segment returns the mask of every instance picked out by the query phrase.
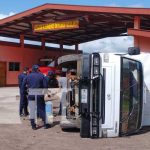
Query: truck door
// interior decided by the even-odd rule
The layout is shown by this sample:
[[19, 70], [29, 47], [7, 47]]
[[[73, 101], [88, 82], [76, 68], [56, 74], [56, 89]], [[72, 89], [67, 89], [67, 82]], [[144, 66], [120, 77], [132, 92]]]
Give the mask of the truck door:
[[115, 82], [114, 69], [114, 65], [113, 63], [109, 63], [109, 64], [103, 66], [103, 75], [105, 78], [105, 104], [104, 103], [105, 109], [105, 123], [101, 126], [104, 128], [109, 129], [113, 129], [113, 125], [114, 125], [113, 119], [115, 114], [114, 113], [114, 106], [115, 102], [114, 95], [114, 88]]
[[120, 123], [120, 135], [123, 135], [135, 133], [141, 126], [142, 108], [143, 99], [142, 98], [143, 88], [143, 83], [142, 66], [140, 62], [130, 59], [122, 57], [121, 66], [121, 95], [121, 99]]

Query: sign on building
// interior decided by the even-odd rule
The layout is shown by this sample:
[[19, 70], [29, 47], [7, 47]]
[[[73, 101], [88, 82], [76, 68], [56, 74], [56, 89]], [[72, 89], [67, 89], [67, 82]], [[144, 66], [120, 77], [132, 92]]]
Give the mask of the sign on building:
[[37, 24], [33, 24], [33, 31], [36, 32], [46, 31], [55, 30], [59, 30], [70, 29], [79, 28], [79, 20], [70, 20], [68, 21], [64, 21], [49, 23]]

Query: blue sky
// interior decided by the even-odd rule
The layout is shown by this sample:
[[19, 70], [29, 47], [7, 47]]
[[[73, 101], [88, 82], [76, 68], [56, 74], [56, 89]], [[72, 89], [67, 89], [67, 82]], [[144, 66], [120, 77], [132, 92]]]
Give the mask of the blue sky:
[[47, 3], [65, 4], [88, 5], [92, 5], [107, 6], [113, 6], [130, 7], [146, 7], [150, 7], [150, 1], [148, 0], [69, 0], [71, 1], [65, 0], [52, 0], [54, 1], [46, 0], [5, 0], [1, 2], [0, 7], [0, 13], [2, 13], [17, 12], [15, 13], [21, 12], [28, 9], [41, 5]]

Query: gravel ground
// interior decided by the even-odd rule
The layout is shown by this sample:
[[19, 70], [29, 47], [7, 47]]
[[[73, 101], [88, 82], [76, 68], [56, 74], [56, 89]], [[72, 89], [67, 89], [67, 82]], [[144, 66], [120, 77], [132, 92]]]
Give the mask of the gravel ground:
[[[17, 114], [18, 114], [18, 100], [16, 100], [16, 95], [18, 95], [18, 88], [0, 88], [0, 150], [85, 150], [83, 149], [90, 150], [145, 150], [150, 150], [150, 132], [148, 132], [141, 134], [132, 136], [124, 137], [113, 138], [93, 139], [81, 139], [79, 133], [79, 131], [75, 130], [64, 132], [60, 129], [59, 123], [60, 117], [58, 116], [54, 118], [54, 124], [52, 128], [46, 129], [42, 127], [37, 130], [33, 131], [30, 126], [29, 121], [28, 119], [20, 121]], [[12, 115], [11, 120], [10, 122], [10, 115]], [[7, 118], [5, 119], [2, 118]], [[1, 122], [4, 121], [3, 123]]]

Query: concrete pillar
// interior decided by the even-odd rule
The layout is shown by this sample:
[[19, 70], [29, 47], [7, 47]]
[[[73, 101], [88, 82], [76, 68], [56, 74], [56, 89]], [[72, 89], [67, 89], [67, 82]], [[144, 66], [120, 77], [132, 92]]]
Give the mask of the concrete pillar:
[[24, 43], [24, 35], [22, 33], [20, 36], [20, 46], [22, 49], [21, 48], [22, 54], [22, 65], [20, 67], [22, 68], [20, 68], [22, 71], [25, 66], [25, 56]]
[[45, 50], [45, 38], [43, 36], [41, 39], [41, 44], [42, 50]]
[[21, 48], [24, 48], [24, 35], [22, 33], [20, 36], [20, 44]]
[[60, 52], [62, 56], [63, 54], [63, 41], [60, 41]]
[[134, 29], [140, 29], [140, 24], [141, 20], [139, 16], [135, 16], [134, 19]]
[[78, 55], [79, 50], [79, 46], [77, 42], [75, 45], [75, 50]]
[[[140, 29], [140, 23], [141, 21], [140, 16], [135, 16], [134, 19], [134, 29]], [[134, 46], [136, 47], [140, 47], [139, 42], [139, 37], [138, 36], [134, 36]]]
[[139, 41], [139, 37], [138, 36], [134, 36], [134, 46], [136, 47], [140, 47]]

